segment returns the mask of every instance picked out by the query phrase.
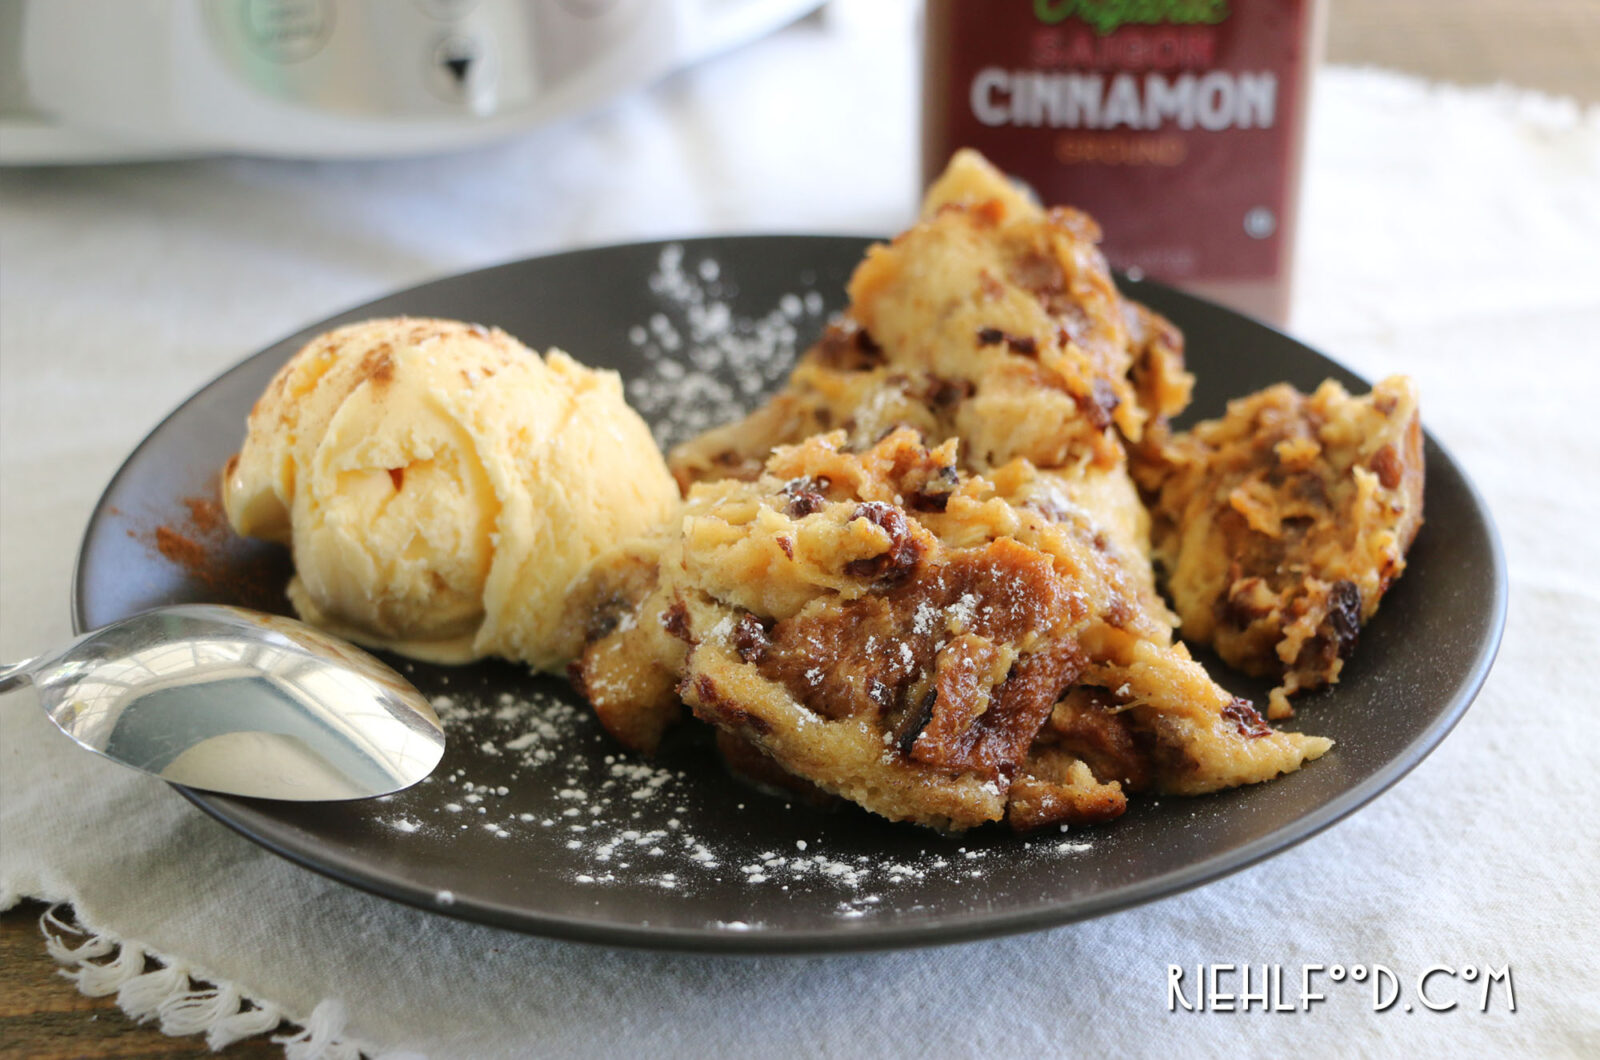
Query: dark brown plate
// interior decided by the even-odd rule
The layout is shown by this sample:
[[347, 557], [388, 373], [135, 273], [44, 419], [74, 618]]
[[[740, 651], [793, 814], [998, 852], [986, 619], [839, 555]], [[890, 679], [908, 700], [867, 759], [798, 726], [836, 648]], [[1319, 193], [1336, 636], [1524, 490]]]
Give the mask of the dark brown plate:
[[[849, 810], [825, 811], [756, 793], [727, 778], [699, 741], [683, 738], [652, 765], [634, 760], [603, 735], [564, 683], [497, 662], [456, 669], [398, 663], [426, 693], [452, 695], [449, 752], [431, 781], [385, 801], [323, 805], [274, 804], [185, 792], [196, 805], [253, 841], [327, 876], [424, 909], [527, 932], [612, 944], [695, 950], [805, 952], [929, 944], [1049, 927], [1160, 898], [1238, 870], [1320, 831], [1394, 784], [1445, 737], [1482, 685], [1496, 652], [1506, 609], [1505, 567], [1488, 511], [1455, 461], [1428, 437], [1426, 517], [1405, 575], [1392, 590], [1336, 688], [1301, 699], [1296, 725], [1337, 740], [1330, 754], [1285, 779], [1203, 798], [1137, 800], [1124, 818], [1097, 829], [1019, 838], [997, 828], [950, 838]], [[659, 282], [664, 243], [583, 250], [518, 262], [426, 284], [311, 325], [231, 369], [166, 418], [133, 453], [109, 486], [87, 529], [76, 573], [75, 625], [86, 630], [156, 605], [198, 601], [241, 602], [283, 610], [284, 550], [226, 539], [195, 525], [185, 500], [213, 496], [217, 470], [240, 443], [246, 412], [278, 366], [311, 335], [343, 322], [390, 314], [434, 315], [497, 324], [539, 348], [554, 345], [630, 378], [653, 371], [644, 350], [667, 326], [689, 339], [688, 300]], [[867, 241], [840, 237], [736, 237], [682, 241], [688, 284], [776, 333], [789, 323], [802, 349], [843, 301], [843, 286]], [[1152, 283], [1125, 285], [1184, 328], [1199, 384], [1192, 415], [1216, 415], [1226, 399], [1283, 379], [1309, 390], [1328, 375], [1365, 390], [1358, 377], [1305, 345], [1236, 313]], [[205, 566], [184, 565], [182, 547], [156, 548], [158, 525], [209, 546]], [[1266, 688], [1213, 666], [1223, 683], [1261, 702]], [[765, 364], [764, 380], [782, 376], [782, 361]], [[683, 418], [689, 405], [655, 410]]]

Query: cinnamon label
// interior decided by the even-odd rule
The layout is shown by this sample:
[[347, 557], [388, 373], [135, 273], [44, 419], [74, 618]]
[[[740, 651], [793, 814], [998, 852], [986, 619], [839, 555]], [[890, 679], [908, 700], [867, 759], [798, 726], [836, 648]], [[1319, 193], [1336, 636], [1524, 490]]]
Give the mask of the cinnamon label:
[[1105, 232], [1104, 248], [1113, 265], [1182, 284], [1191, 281], [1281, 281], [1286, 274], [1314, 22], [1311, 0], [928, 0], [924, 64], [924, 176], [932, 179], [955, 149], [969, 145], [1032, 186], [1043, 202], [1072, 204], [1096, 216]]

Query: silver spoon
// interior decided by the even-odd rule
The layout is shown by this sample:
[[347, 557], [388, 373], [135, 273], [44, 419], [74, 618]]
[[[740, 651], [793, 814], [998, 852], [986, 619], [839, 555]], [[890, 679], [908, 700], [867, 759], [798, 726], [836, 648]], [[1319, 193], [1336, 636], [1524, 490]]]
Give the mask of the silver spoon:
[[417, 783], [434, 769], [445, 750], [442, 726], [425, 698], [398, 674], [368, 654], [298, 621], [232, 607], [186, 604], [144, 612], [85, 635], [60, 652], [0, 668], [0, 693], [32, 683], [51, 721], [78, 744], [122, 764], [187, 787], [242, 796], [293, 801], [349, 800], [389, 794]]

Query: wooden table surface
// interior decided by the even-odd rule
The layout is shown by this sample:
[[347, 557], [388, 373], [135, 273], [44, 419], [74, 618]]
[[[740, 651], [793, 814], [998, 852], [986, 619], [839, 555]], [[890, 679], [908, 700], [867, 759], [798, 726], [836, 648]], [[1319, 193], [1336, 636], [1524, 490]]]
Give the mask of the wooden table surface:
[[[1332, 0], [1328, 31], [1328, 58], [1331, 62], [1383, 66], [1462, 84], [1503, 82], [1535, 88], [1592, 103], [1600, 102], [1600, 3], [1595, 0]], [[0, 1056], [49, 1060], [83, 1057], [130, 1058], [197, 1058], [214, 1056], [199, 1037], [168, 1038], [152, 1026], [140, 1026], [119, 1012], [113, 998], [87, 999], [62, 977], [44, 949], [38, 922], [45, 906], [26, 901], [0, 918]], [[283, 1049], [263, 1036], [234, 1044], [221, 1055], [240, 1060], [281, 1059]]]
[[[47, 906], [27, 900], [0, 917], [0, 1057], [36, 1060], [69, 1060], [86, 1057], [196, 1060], [218, 1056], [208, 1050], [202, 1037], [169, 1038], [153, 1027], [140, 1025], [122, 1014], [112, 998], [89, 998], [80, 994], [45, 953], [39, 921]], [[266, 1035], [233, 1044], [222, 1055], [232, 1060], [282, 1060], [283, 1050]]]

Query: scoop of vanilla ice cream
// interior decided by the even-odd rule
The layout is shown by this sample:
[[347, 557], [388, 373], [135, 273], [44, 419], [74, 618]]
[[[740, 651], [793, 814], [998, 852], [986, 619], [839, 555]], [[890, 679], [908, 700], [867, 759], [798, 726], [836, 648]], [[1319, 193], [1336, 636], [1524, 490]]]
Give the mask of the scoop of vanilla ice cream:
[[395, 318], [349, 325], [313, 339], [282, 368], [250, 413], [245, 444], [225, 470], [224, 506], [237, 532], [290, 544], [297, 572], [288, 593], [301, 617], [357, 641], [433, 661], [458, 662], [496, 654], [546, 669], [561, 666], [581, 648], [582, 630], [562, 626], [567, 588], [603, 549], [660, 525], [677, 509], [678, 492], [645, 423], [626, 405], [617, 375], [586, 368], [557, 350], [542, 358], [502, 331], [444, 320]]

